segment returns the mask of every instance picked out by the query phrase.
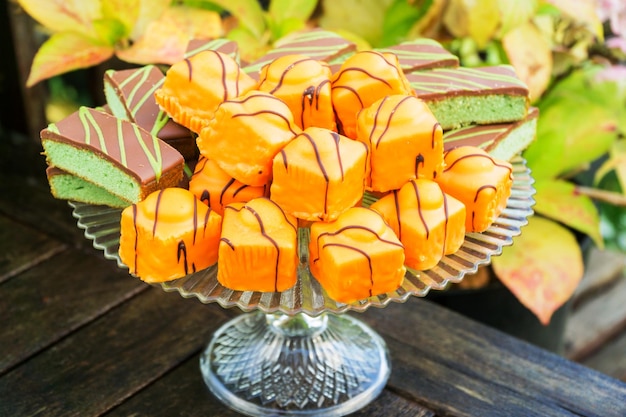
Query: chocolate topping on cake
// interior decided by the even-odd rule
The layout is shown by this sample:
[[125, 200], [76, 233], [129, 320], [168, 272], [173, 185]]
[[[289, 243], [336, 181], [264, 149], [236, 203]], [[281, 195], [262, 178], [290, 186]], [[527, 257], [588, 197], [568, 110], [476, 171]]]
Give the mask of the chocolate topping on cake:
[[304, 55], [314, 59], [328, 62], [334, 58], [349, 53], [355, 52], [357, 48], [355, 44], [332, 32], [321, 29], [314, 29], [297, 33], [284, 39], [275, 46], [268, 54], [244, 67], [244, 71], [254, 78], [258, 80], [258, 73], [263, 66], [282, 56], [296, 54]]
[[400, 66], [405, 73], [408, 73], [419, 70], [438, 68], [445, 68], [449, 67], [454, 68], [459, 66], [459, 59], [440, 45], [439, 43], [431, 39], [425, 38], [420, 38], [415, 40], [404, 42], [400, 44], [378, 50], [381, 52], [390, 52], [396, 54], [399, 60]]
[[439, 100], [454, 96], [477, 96], [489, 94], [498, 94], [516, 96], [528, 96], [529, 92], [528, 88], [517, 76], [513, 67], [506, 65], [472, 68], [461, 67], [449, 69], [435, 69], [428, 71], [421, 71], [407, 74], [407, 79], [419, 98], [426, 100]]
[[[182, 167], [183, 159], [180, 153], [159, 139], [137, 125], [91, 108], [81, 107], [80, 109], [56, 124], [52, 124], [41, 132], [42, 141], [54, 141], [92, 152], [100, 157], [108, 160], [124, 171], [136, 178], [142, 185], [159, 180], [163, 172], [178, 166]], [[72, 165], [78, 162], [68, 162], [69, 166], [63, 166], [62, 161], [52, 161], [51, 165], [55, 165], [67, 171], [72, 173]]]

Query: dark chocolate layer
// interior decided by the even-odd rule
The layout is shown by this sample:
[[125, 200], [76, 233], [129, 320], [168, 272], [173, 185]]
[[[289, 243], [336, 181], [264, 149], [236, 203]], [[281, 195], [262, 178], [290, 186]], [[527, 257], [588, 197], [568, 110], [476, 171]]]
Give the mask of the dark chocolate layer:
[[428, 101], [440, 100], [456, 96], [480, 96], [496, 94], [505, 95], [523, 96], [527, 97], [529, 93], [527, 86], [518, 78], [512, 66], [506, 65], [472, 68], [461, 67], [449, 69], [445, 68], [414, 72], [406, 75], [418, 98]]
[[347, 53], [356, 51], [356, 45], [342, 37], [332, 32], [317, 28], [310, 30], [304, 31], [297, 33], [283, 41], [267, 54], [258, 60], [251, 63], [244, 67], [244, 71], [254, 78], [258, 80], [258, 74], [261, 68], [275, 59], [287, 55], [298, 54], [307, 56], [314, 59], [328, 62], [334, 58]]
[[[176, 167], [182, 167], [184, 161], [180, 153], [159, 139], [137, 125], [110, 115], [104, 112], [82, 106], [80, 109], [56, 124], [52, 124], [41, 132], [42, 141], [54, 141], [92, 152], [116, 165], [122, 170], [134, 177], [142, 184], [158, 181], [163, 173]], [[63, 165], [55, 161], [54, 165], [72, 173], [72, 166], [82, 161], [63, 161]]]

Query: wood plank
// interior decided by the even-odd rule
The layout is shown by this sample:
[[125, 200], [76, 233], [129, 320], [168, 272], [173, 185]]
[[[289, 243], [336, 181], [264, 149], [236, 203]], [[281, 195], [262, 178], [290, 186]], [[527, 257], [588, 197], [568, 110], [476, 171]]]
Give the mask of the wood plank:
[[473, 322], [422, 299], [412, 299], [403, 305], [390, 305], [383, 311], [369, 310], [361, 316], [383, 335], [390, 348], [393, 366], [388, 387], [418, 402], [439, 415], [470, 416], [498, 415], [505, 416], [626, 416], [626, 384], [602, 374], [499, 332]]
[[15, 416], [88, 416], [99, 415], [109, 410], [162, 376], [199, 351], [209, 340], [211, 333], [228, 318], [236, 313], [231, 310], [225, 310], [216, 305], [204, 305], [196, 300], [184, 299], [175, 293], [165, 293], [159, 288], [149, 288], [91, 324], [78, 330], [28, 361], [13, 369], [0, 379], [0, 415]]
[[582, 364], [603, 373], [626, 382], [626, 330], [617, 337], [611, 340], [605, 344], [599, 349], [591, 355], [582, 361]]
[[16, 223], [15, 221], [4, 216], [0, 215], [0, 283], [37, 264], [47, 259], [65, 249], [66, 245], [43, 234], [29, 227]]
[[626, 267], [626, 254], [619, 253], [614, 251], [605, 250], [601, 250], [594, 247], [590, 249], [589, 253], [586, 260], [584, 276], [574, 294], [574, 301], [575, 307], [594, 295], [605, 287], [621, 277]]
[[37, 180], [19, 175], [5, 174], [0, 177], [0, 214], [17, 222], [24, 224], [41, 231], [54, 238], [77, 247], [86, 248], [93, 244], [84, 237], [84, 232], [76, 226], [76, 220], [72, 216], [72, 211], [67, 202], [55, 199], [50, 193], [47, 183], [42, 183], [41, 179]]
[[619, 279], [602, 293], [579, 307], [572, 315], [565, 332], [565, 342], [567, 357], [573, 360], [580, 361], [607, 341], [626, 328], [626, 283], [626, 279]]
[[0, 315], [2, 322], [0, 329], [0, 375], [36, 353], [42, 350], [141, 291], [147, 289], [147, 285], [130, 277], [113, 263], [78, 251], [65, 251], [0, 285]]
[[[213, 396], [206, 386], [199, 371], [199, 355], [195, 355], [176, 369], [108, 413], [106, 417], [124, 417], [128, 416], [141, 417], [167, 417], [176, 415], [190, 417], [201, 417], [210, 415], [216, 417], [229, 417], [240, 416], [240, 414], [229, 409]], [[396, 417], [435, 417], [433, 412], [388, 390], [384, 390], [376, 400], [361, 410], [350, 415], [354, 417], [388, 417], [392, 414]]]

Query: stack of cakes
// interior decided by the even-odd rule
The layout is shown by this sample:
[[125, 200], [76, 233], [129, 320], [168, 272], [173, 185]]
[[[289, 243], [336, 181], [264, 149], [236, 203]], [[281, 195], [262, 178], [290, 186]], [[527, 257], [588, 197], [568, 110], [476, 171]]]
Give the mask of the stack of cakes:
[[[528, 91], [509, 66], [472, 69], [458, 67], [458, 60], [433, 40], [421, 39], [381, 50], [356, 51], [353, 44], [334, 34], [318, 29], [299, 34], [255, 63], [240, 64], [234, 43], [220, 40], [191, 44], [186, 58], [163, 74], [155, 67], [106, 73], [107, 106], [100, 110], [85, 108], [41, 132], [48, 163], [113, 195], [121, 201], [82, 199], [89, 203], [125, 207], [121, 216], [120, 257], [133, 274], [150, 283], [179, 278], [217, 263], [219, 282], [227, 288], [245, 291], [281, 292], [293, 286], [297, 279], [299, 229], [308, 229], [308, 268], [333, 300], [348, 303], [396, 290], [401, 284], [407, 269], [427, 270], [461, 247], [466, 233], [486, 230], [504, 209], [513, 182], [511, 165], [507, 161], [534, 139], [535, 110], [529, 110]], [[181, 181], [184, 162], [195, 168], [188, 181]], [[81, 200], [77, 193], [60, 194], [51, 181], [52, 192], [61, 198]], [[151, 180], [135, 175], [142, 170], [153, 173]], [[138, 154], [144, 160], [133, 164]]]

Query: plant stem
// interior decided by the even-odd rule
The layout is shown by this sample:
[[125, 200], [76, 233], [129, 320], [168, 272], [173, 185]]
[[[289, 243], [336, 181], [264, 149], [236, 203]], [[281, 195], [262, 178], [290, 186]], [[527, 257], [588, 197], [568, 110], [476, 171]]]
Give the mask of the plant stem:
[[613, 205], [622, 207], [626, 207], [626, 196], [619, 193], [604, 190], [600, 190], [595, 188], [582, 186], [576, 186], [575, 190], [576, 194], [585, 195], [593, 199], [608, 203]]

